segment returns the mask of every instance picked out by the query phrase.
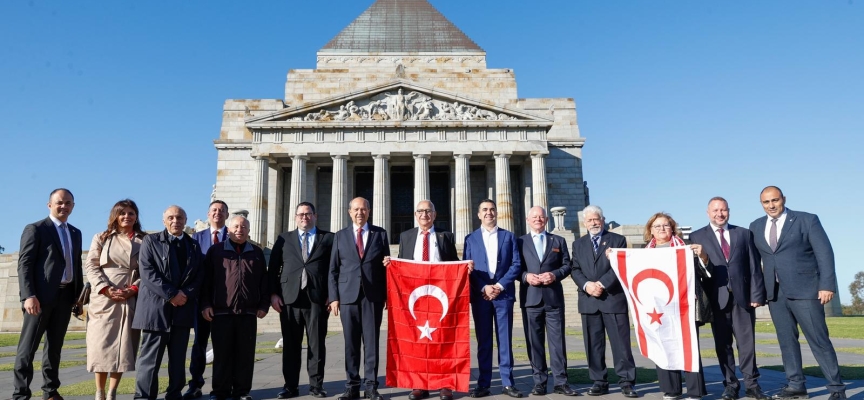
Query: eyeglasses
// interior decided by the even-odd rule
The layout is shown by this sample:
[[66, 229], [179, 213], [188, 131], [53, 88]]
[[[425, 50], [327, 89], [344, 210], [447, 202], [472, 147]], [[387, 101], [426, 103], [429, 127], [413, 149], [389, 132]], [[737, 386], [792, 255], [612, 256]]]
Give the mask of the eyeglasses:
[[671, 229], [671, 225], [667, 224], [663, 224], [665, 225], [652, 225], [652, 228], [656, 230], [662, 230]]
[[415, 211], [418, 215], [419, 214], [431, 215], [434, 211], [430, 209], [419, 209]]
[[312, 213], [298, 213], [294, 215], [297, 217], [304, 218], [310, 218], [315, 215]]

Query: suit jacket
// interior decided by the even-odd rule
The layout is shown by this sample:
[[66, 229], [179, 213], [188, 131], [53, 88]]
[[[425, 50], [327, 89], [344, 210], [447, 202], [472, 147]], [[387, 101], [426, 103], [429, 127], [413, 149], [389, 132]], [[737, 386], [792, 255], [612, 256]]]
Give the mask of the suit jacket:
[[[53, 222], [49, 217], [40, 221], [29, 224], [25, 227], [21, 237], [18, 265], [18, 276], [21, 302], [34, 295], [41, 304], [51, 304], [58, 300], [57, 295], [66, 265], [61, 239]], [[72, 249], [73, 275], [70, 285], [74, 286], [70, 299], [65, 299], [72, 302], [83, 289], [82, 248], [82, 234], [78, 229], [67, 223]]]
[[390, 255], [389, 242], [386, 231], [382, 228], [369, 224], [368, 236], [365, 242], [364, 257], [360, 259], [356, 245], [356, 237], [352, 224], [336, 233], [333, 242], [330, 261], [329, 294], [331, 301], [339, 301], [343, 304], [355, 303], [359, 298], [361, 286], [367, 299], [372, 302], [386, 302], [386, 270], [383, 264], [383, 258]]
[[503, 286], [504, 290], [497, 299], [507, 299], [515, 301], [515, 280], [521, 276], [521, 265], [520, 254], [517, 241], [512, 233], [499, 227], [497, 235], [498, 239], [497, 268], [494, 276], [490, 277], [488, 273], [489, 269], [489, 264], [483, 239], [482, 227], [466, 236], [463, 254], [463, 260], [473, 260], [475, 270], [468, 276], [471, 284], [471, 301], [482, 301], [482, 290], [484, 286], [498, 283]]
[[765, 237], [766, 224], [768, 217], [764, 216], [751, 223], [750, 228], [754, 236], [754, 241], [762, 259], [764, 275], [768, 277], [765, 281], [768, 300], [774, 300], [775, 272], [784, 289], [785, 298], [794, 299], [817, 299], [819, 290], [838, 292], [836, 281], [834, 255], [829, 239], [817, 216], [809, 213], [793, 211], [787, 208], [787, 216], [779, 237], [776, 250], [772, 251]]
[[[598, 253], [594, 253], [590, 234], [581, 237], [573, 242], [572, 271], [571, 275], [577, 286], [579, 295], [578, 302], [578, 312], [586, 314], [592, 314], [597, 312], [610, 313], [628, 313], [627, 299], [619, 280], [612, 269], [609, 261], [605, 254], [607, 248], [627, 248], [626, 239], [621, 235], [604, 230], [601, 235]], [[583, 288], [588, 281], [593, 282], [598, 281], [606, 288], [599, 298], [587, 294]]]
[[300, 291], [302, 273], [305, 269], [307, 276], [307, 284], [306, 289], [311, 302], [321, 305], [326, 305], [328, 298], [328, 275], [333, 244], [334, 234], [320, 229], [316, 229], [315, 240], [308, 259], [304, 263], [301, 248], [298, 229], [280, 234], [272, 248], [268, 270], [271, 286], [271, 292], [280, 296], [284, 304], [289, 305], [297, 301]]
[[[213, 232], [212, 228], [207, 228], [207, 229], [193, 233], [192, 238], [198, 243], [201, 250], [202, 255], [206, 255], [209, 249], [212, 245], [213, 237]], [[220, 238], [221, 242], [228, 240], [226, 235], [227, 231], [227, 226], [223, 226], [221, 230]]]
[[[192, 328], [197, 318], [197, 300], [205, 275], [201, 269], [203, 258], [198, 243], [184, 232], [182, 240], [186, 248], [186, 268], [184, 272], [180, 271], [176, 255], [169, 251], [170, 244], [167, 229], [162, 232], [151, 234], [144, 238], [139, 255], [139, 268], [141, 279], [135, 316], [132, 324], [132, 328], [165, 332], [169, 332], [172, 326], [187, 328]], [[176, 307], [169, 302], [181, 289], [188, 298], [184, 306]]]
[[702, 245], [714, 267], [712, 280], [715, 288], [704, 288], [712, 292], [710, 297], [716, 301], [721, 309], [727, 305], [729, 296], [729, 288], [731, 288], [735, 300], [740, 307], [748, 309], [753, 302], [764, 304], [766, 294], [759, 254], [754, 245], [754, 240], [752, 232], [745, 228], [732, 225], [728, 225], [728, 231], [730, 239], [730, 257], [727, 262], [713, 228], [710, 224], [691, 233], [688, 239], [693, 243]]
[[[455, 247], [455, 238], [452, 232], [440, 231], [436, 228], [434, 233], [436, 237], [440, 261], [459, 261], [457, 251]], [[412, 228], [401, 233], [398, 255], [398, 258], [412, 260], [414, 256], [415, 245], [419, 235], [420, 228]]]
[[[524, 308], [537, 306], [542, 304], [554, 307], [564, 307], [564, 296], [561, 281], [571, 274], [570, 256], [566, 242], [563, 237], [546, 232], [545, 250], [542, 256], [538, 255], [531, 234], [524, 235], [517, 240], [521, 258], [520, 306]], [[540, 274], [550, 271], [556, 278], [554, 282], [548, 285], [536, 286], [529, 285], [526, 280], [527, 273]]]

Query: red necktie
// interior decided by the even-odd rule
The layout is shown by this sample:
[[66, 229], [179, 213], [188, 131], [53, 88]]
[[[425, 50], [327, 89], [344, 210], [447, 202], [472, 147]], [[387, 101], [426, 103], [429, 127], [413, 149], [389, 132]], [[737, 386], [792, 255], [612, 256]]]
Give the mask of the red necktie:
[[216, 230], [218, 231], [213, 231], [213, 237], [212, 244], [214, 245], [219, 243], [218, 232], [220, 231]]
[[362, 260], [364, 253], [364, 249], [362, 233], [363, 233], [363, 229], [359, 228], [357, 231], [357, 235], [356, 244], [359, 256]]
[[720, 236], [720, 240], [721, 248], [722, 251], [726, 260], [728, 261], [730, 256], [730, 247], [724, 236], [724, 232], [723, 228], [719, 228], [718, 231]]
[[424, 237], [423, 240], [422, 261], [430, 261], [429, 241], [429, 237], [430, 231], [426, 231], [422, 233]]

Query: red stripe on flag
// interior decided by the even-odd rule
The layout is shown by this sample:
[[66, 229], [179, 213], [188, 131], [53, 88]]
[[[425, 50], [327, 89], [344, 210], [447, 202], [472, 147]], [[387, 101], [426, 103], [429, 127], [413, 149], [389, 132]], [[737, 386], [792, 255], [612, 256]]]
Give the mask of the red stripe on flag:
[[678, 276], [679, 308], [682, 334], [683, 339], [684, 371], [693, 371], [692, 365], [691, 336], [691, 330], [689, 316], [689, 288], [687, 285], [687, 272], [686, 253], [685, 249], [676, 249]]
[[[636, 317], [637, 340], [639, 341], [639, 349], [643, 357], [648, 357], [647, 341], [644, 330], [641, 323], [641, 319], [639, 316], [639, 308], [635, 299], [636, 294], [632, 292], [631, 301], [633, 305], [633, 311]], [[629, 290], [629, 279], [627, 272], [626, 254], [623, 252], [617, 252], [619, 276], [623, 277], [623, 283], [625, 290]]]

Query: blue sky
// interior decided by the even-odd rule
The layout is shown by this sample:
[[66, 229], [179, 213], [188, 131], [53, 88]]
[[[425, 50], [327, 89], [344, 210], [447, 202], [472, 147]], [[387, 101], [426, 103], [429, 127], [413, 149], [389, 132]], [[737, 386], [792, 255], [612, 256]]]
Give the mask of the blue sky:
[[[488, 52], [488, 67], [515, 69], [520, 97], [570, 97], [576, 100], [581, 132], [587, 141], [584, 150], [584, 176], [590, 186], [592, 202], [604, 208], [608, 219], [625, 224], [642, 223], [655, 211], [669, 211], [682, 225], [704, 226], [707, 199], [720, 194], [730, 201], [732, 223], [745, 226], [763, 214], [757, 198], [762, 187], [773, 183], [785, 191], [789, 208], [819, 214], [835, 249], [841, 300], [849, 302], [848, 286], [856, 272], [864, 269], [854, 249], [862, 245], [862, 217], [849, 206], [862, 197], [861, 179], [864, 169], [860, 148], [864, 131], [864, 7], [860, 1], [574, 1], [431, 0], [432, 4]], [[286, 73], [293, 68], [315, 68], [315, 52], [371, 4], [371, 0], [314, 1], [56, 2], [12, 1], [0, 3], [0, 138], [5, 171], [0, 176], [1, 246], [15, 252], [24, 225], [47, 216], [47, 194], [58, 185], [71, 188], [77, 197], [71, 221], [88, 237], [104, 228], [108, 210], [116, 200], [129, 196], [140, 204], [145, 229], [161, 229], [160, 212], [172, 202], [187, 208], [191, 219], [204, 218], [215, 177], [216, 153], [211, 142], [218, 137], [225, 98], [283, 98]]]

